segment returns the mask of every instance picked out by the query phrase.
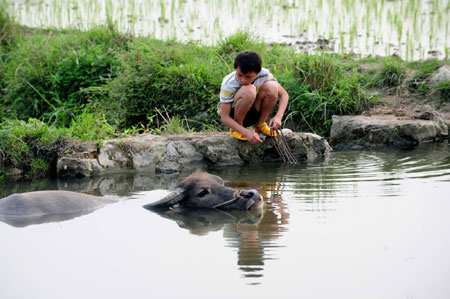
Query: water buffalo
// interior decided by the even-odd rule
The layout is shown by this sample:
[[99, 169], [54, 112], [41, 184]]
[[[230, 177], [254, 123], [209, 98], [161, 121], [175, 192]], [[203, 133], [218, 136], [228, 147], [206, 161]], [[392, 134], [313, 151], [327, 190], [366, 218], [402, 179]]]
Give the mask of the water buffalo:
[[209, 208], [225, 210], [248, 210], [261, 209], [263, 205], [262, 197], [257, 190], [238, 190], [225, 186], [223, 181], [220, 177], [201, 171], [197, 171], [180, 182], [174, 191], [159, 201], [145, 205], [144, 208], [151, 209], [166, 209], [171, 207], [190, 208]]
[[49, 190], [47, 191], [39, 191], [17, 194], [13, 194], [0, 200], [0, 220], [15, 227], [23, 227], [34, 224], [63, 221], [67, 220], [90, 213], [106, 205], [117, 201], [104, 197], [99, 197], [81, 193], [59, 190]]
[[[13, 226], [23, 227], [28, 225], [67, 220], [89, 213], [106, 205], [116, 202], [118, 200], [109, 198], [68, 191], [56, 190], [58, 191], [40, 191], [17, 194], [13, 194], [0, 200], [0, 220]], [[245, 190], [239, 191], [225, 186], [222, 178], [201, 171], [197, 171], [186, 178], [178, 184], [177, 189], [162, 199], [155, 202], [144, 205], [145, 209], [156, 210], [168, 209], [173, 207], [184, 208], [207, 208], [227, 210], [247, 210], [260, 209], [263, 203], [261, 195], [255, 190]]]

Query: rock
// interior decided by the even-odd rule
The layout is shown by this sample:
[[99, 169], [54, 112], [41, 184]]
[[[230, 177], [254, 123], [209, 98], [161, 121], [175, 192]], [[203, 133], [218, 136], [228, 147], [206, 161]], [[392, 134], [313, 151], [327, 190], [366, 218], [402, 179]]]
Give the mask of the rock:
[[442, 65], [437, 71], [431, 78], [429, 84], [431, 88], [433, 88], [441, 82], [450, 81], [450, 65]]
[[57, 160], [57, 176], [82, 177], [89, 177], [94, 175], [98, 175], [102, 173], [105, 173], [105, 169], [99, 164], [97, 160], [93, 159], [80, 158], [74, 157], [63, 157]]
[[15, 168], [10, 168], [5, 170], [4, 175], [7, 177], [14, 177], [21, 176], [23, 175], [23, 171], [21, 169]]
[[83, 141], [73, 140], [69, 139], [71, 140], [66, 140], [62, 146], [60, 152], [67, 154], [71, 154], [72, 157], [74, 157], [90, 159], [94, 158], [97, 154], [98, 149], [98, 145], [94, 142], [90, 141]]
[[214, 136], [208, 137], [197, 142], [197, 147], [204, 157], [208, 162], [217, 166], [225, 166], [240, 165], [244, 163], [239, 154], [240, 145], [242, 145], [241, 151], [245, 149], [245, 146], [240, 141], [221, 135], [219, 136]]
[[184, 168], [202, 168], [207, 164], [203, 162], [203, 155], [199, 153], [195, 147], [193, 142], [188, 140], [182, 141], [172, 141], [167, 144], [165, 153], [156, 168], [156, 172], [163, 173], [171, 173], [178, 172]]
[[412, 140], [418, 143], [425, 141], [431, 141], [437, 138], [437, 130], [436, 125], [432, 122], [411, 122], [409, 123], [402, 123], [394, 126], [394, 131], [398, 137], [402, 138], [400, 139]]
[[333, 122], [330, 133], [331, 143], [335, 149], [357, 149], [380, 146], [391, 145], [403, 147], [404, 146], [414, 146], [421, 142], [426, 142], [448, 137], [448, 125], [442, 120], [436, 121], [417, 119], [404, 119], [396, 117], [393, 115], [378, 115], [366, 116], [361, 115], [357, 116], [333, 116]]
[[418, 116], [417, 117], [418, 119], [427, 120], [431, 120], [440, 121], [441, 119], [441, 118], [438, 112], [429, 111], [425, 111], [427, 112], [424, 112]]
[[[58, 159], [57, 172], [59, 176], [83, 176], [87, 177], [101, 174], [128, 171], [138, 172], [175, 173], [190, 169], [239, 165], [256, 161], [281, 161], [270, 137], [261, 136], [265, 141], [260, 144], [253, 145], [247, 142], [230, 138], [227, 133], [192, 133], [168, 136], [160, 136], [145, 134], [139, 136], [105, 141], [102, 148], [91, 158], [80, 158], [80, 153], [71, 150], [66, 152]], [[298, 133], [285, 131], [285, 138], [297, 160], [308, 160], [327, 155], [332, 150], [325, 139], [317, 135], [308, 133]]]

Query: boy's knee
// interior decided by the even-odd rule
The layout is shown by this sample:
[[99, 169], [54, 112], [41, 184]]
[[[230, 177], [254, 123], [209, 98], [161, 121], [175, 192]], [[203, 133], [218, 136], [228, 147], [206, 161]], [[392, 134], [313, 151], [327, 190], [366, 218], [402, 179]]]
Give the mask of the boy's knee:
[[255, 86], [250, 84], [251, 85], [246, 85], [241, 87], [236, 94], [236, 97], [239, 99], [244, 99], [248, 101], [254, 101], [256, 98], [257, 91]]
[[275, 98], [275, 100], [278, 96], [278, 83], [274, 81], [267, 81], [261, 86], [260, 93], [263, 93], [265, 97], [271, 98]]

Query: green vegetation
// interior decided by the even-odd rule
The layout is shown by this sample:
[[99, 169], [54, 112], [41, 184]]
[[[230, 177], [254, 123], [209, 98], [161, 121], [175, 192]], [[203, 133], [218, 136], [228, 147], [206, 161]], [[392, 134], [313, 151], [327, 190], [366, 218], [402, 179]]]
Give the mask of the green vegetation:
[[402, 62], [396, 59], [388, 59], [383, 61], [383, 65], [377, 74], [375, 81], [375, 85], [381, 88], [387, 88], [399, 86], [402, 82], [405, 75], [405, 68]]
[[[134, 37], [118, 34], [113, 24], [84, 31], [70, 30], [40, 30], [16, 26], [0, 8], [0, 145], [0, 177], [3, 172], [2, 167], [7, 166], [22, 169], [29, 175], [47, 175], [52, 170], [63, 141], [69, 138], [94, 141], [101, 145], [103, 139], [145, 132], [156, 134], [224, 129], [216, 112], [221, 81], [225, 75], [233, 70], [233, 60], [237, 53], [247, 49], [256, 50], [262, 55], [264, 67], [269, 68], [291, 97], [285, 119], [289, 126], [299, 131], [311, 131], [325, 136], [329, 133], [332, 115], [356, 114], [377, 101], [376, 90], [401, 86], [406, 82], [406, 75], [411, 68], [417, 70], [408, 87], [413, 92], [432, 95], [428, 87], [429, 74], [448, 61], [434, 60], [409, 64], [398, 58], [369, 58], [361, 60], [325, 53], [310, 55], [295, 52], [292, 48], [275, 44], [268, 46], [247, 32], [240, 32], [226, 38], [215, 46], [206, 46], [191, 42], [184, 44], [145, 37]], [[442, 101], [449, 101], [449, 84], [440, 84], [436, 88]], [[371, 71], [358, 71], [360, 65], [368, 63], [379, 66]]]
[[51, 169], [50, 165], [55, 164], [59, 148], [65, 137], [67, 137], [65, 130], [52, 127], [36, 119], [31, 119], [27, 122], [20, 120], [4, 120], [0, 125], [0, 153], [3, 157], [3, 164], [22, 170], [29, 176], [48, 175]]
[[206, 123], [215, 123], [217, 119], [214, 111], [222, 78], [229, 69], [223, 65], [222, 59], [206, 47], [201, 47], [195, 44], [181, 44], [144, 39], [130, 42], [130, 51], [122, 54], [121, 59], [121, 69], [120, 74], [103, 87], [105, 92], [108, 96], [105, 100], [110, 102], [109, 107], [114, 109], [105, 111], [110, 121], [122, 129], [138, 124], [145, 124], [150, 119], [158, 117], [155, 107], [161, 109], [163, 105], [172, 116], [179, 115], [194, 118], [198, 113], [206, 111], [210, 116]]
[[0, 162], [0, 176], [3, 172], [2, 167], [7, 165], [22, 170], [29, 177], [52, 175], [51, 171], [54, 171], [59, 153], [65, 140], [71, 139], [86, 140], [91, 140], [101, 144], [104, 139], [115, 136], [114, 129], [106, 123], [103, 117], [98, 117], [93, 113], [82, 113], [72, 120], [71, 125], [67, 128], [48, 124], [36, 119], [31, 118], [27, 121], [21, 120], [3, 120], [0, 124]]
[[429, 87], [429, 76], [434, 72], [442, 65], [446, 62], [444, 61], [440, 61], [436, 59], [431, 59], [424, 61], [419, 61], [411, 62], [407, 64], [409, 68], [415, 69], [416, 71], [413, 76], [409, 83], [409, 87], [410, 91], [418, 93], [422, 95], [426, 95], [430, 92]]
[[367, 88], [369, 82], [368, 78], [357, 72], [356, 69], [348, 70], [344, 67], [341, 60], [335, 57], [324, 55], [322, 56], [298, 56], [293, 74], [286, 79], [286, 87], [290, 95], [289, 112], [288, 119], [295, 123], [299, 121], [301, 122], [300, 128], [304, 130], [310, 130], [323, 135], [328, 133], [332, 123], [331, 117], [334, 115], [355, 114], [360, 112], [376, 99]]
[[107, 27], [102, 27], [82, 33], [75, 31], [68, 31], [57, 33], [36, 30], [31, 37], [26, 35], [16, 39], [14, 48], [3, 55], [0, 67], [3, 71], [2, 85], [6, 87], [3, 91], [3, 103], [4, 107], [1, 112], [8, 117], [17, 115], [20, 119], [37, 118], [63, 126], [67, 126], [75, 115], [82, 112], [84, 107], [91, 99], [97, 95], [97, 87], [105, 84], [111, 78], [115, 77], [118, 65], [117, 52], [126, 47], [126, 40], [119, 36]]
[[4, 48], [6, 49], [13, 44], [15, 37], [15, 28], [14, 24], [9, 16], [3, 6], [4, 5], [1, 1], [0, 4], [0, 45]]
[[435, 88], [435, 91], [438, 92], [440, 97], [444, 102], [449, 103], [450, 103], [450, 81], [440, 82]]

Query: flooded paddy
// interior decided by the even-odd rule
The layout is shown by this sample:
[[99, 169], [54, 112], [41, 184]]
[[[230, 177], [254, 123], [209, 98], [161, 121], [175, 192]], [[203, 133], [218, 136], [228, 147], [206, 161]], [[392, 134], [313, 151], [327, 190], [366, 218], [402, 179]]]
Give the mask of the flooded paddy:
[[243, 0], [220, 1], [216, 0], [109, 0], [105, 1], [91, 0], [5, 0], [8, 11], [18, 23], [32, 27], [49, 28], [47, 27], [85, 29], [108, 23], [115, 24], [120, 31], [143, 36], [149, 35], [159, 39], [174, 39], [182, 42], [195, 41], [213, 45], [230, 35], [242, 30], [251, 32], [268, 43], [278, 43], [291, 45], [306, 53], [322, 51], [340, 53], [354, 53], [360, 56], [377, 55], [384, 56], [397, 55], [407, 60], [417, 60], [437, 57], [442, 59], [449, 56], [450, 23], [450, 0], [396, 0], [392, 1], [350, 0], [259, 0], [255, 1]]
[[345, 152], [335, 152], [327, 159], [293, 166], [275, 163], [209, 170], [225, 179], [226, 184], [238, 188], [256, 188], [265, 196], [266, 210], [264, 214], [210, 212], [160, 215], [141, 208], [142, 203], [162, 198], [184, 175], [153, 175], [139, 174], [117, 175], [88, 179], [24, 182], [2, 181], [1, 197], [11, 193], [45, 189], [63, 189], [119, 198], [119, 202], [83, 216], [64, 221], [17, 227], [0, 222], [0, 282], [0, 298], [166, 298], [248, 298], [252, 296], [271, 298], [281, 295], [286, 298], [448, 298], [450, 294], [448, 282], [450, 269], [450, 146], [445, 144], [422, 145], [413, 150], [388, 150]]

